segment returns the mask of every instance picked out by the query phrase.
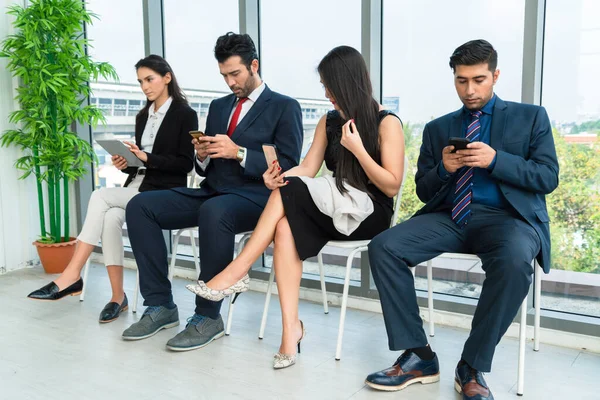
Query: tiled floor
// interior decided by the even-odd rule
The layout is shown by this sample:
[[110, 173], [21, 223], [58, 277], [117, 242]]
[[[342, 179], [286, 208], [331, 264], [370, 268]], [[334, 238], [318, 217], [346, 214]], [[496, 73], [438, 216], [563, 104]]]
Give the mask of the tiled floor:
[[[96, 318], [108, 299], [109, 284], [103, 268], [95, 265], [91, 270], [85, 303], [72, 296], [57, 302], [39, 302], [27, 299], [26, 294], [52, 279], [39, 269], [22, 270], [0, 276], [0, 300], [2, 304], [0, 323], [0, 399], [225, 399], [441, 399], [461, 399], [453, 390], [453, 371], [468, 332], [439, 325], [431, 344], [440, 357], [442, 378], [438, 384], [412, 386], [400, 392], [382, 393], [366, 388], [363, 382], [367, 374], [390, 365], [398, 355], [388, 351], [382, 315], [354, 310], [348, 310], [342, 360], [335, 361], [334, 354], [340, 308], [331, 307], [329, 315], [324, 315], [321, 304], [302, 302], [300, 313], [307, 330], [298, 364], [286, 370], [274, 371], [271, 367], [272, 354], [277, 350], [280, 338], [279, 308], [276, 297], [272, 303], [264, 341], [257, 339], [264, 294], [250, 291], [239, 297], [230, 337], [220, 339], [203, 349], [182, 353], [169, 352], [165, 348], [166, 341], [182, 328], [193, 309], [193, 297], [184, 287], [185, 281], [176, 279], [174, 292], [182, 323], [180, 328], [165, 330], [146, 340], [131, 342], [120, 340], [121, 332], [139, 317], [144, 308], [140, 303], [138, 314], [126, 313], [114, 323], [99, 325]], [[541, 352], [535, 354], [529, 345], [526, 355], [525, 399], [600, 399], [600, 355], [542, 344]], [[517, 340], [505, 339], [498, 345], [493, 372], [486, 376], [497, 400], [516, 399]], [[134, 272], [126, 269], [126, 288], [131, 303], [133, 299]], [[223, 315], [228, 315], [225, 305]]]

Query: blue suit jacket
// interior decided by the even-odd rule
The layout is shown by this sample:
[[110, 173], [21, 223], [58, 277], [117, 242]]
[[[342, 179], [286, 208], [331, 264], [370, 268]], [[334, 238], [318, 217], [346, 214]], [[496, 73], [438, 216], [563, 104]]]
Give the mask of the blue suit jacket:
[[[541, 249], [536, 258], [545, 271], [549, 273], [551, 248], [550, 242], [549, 219], [544, 195], [551, 193], [558, 185], [559, 168], [549, 119], [544, 108], [539, 106], [503, 101], [497, 98], [492, 116], [490, 146], [497, 151], [496, 163], [490, 175], [497, 183], [505, 198], [523, 218], [535, 229], [541, 240]], [[438, 167], [442, 160], [442, 149], [447, 146], [450, 137], [463, 137], [462, 126], [461, 109], [429, 122], [424, 128], [423, 139], [418, 162], [418, 170], [415, 177], [417, 196], [426, 204], [414, 216], [436, 211], [443, 207], [445, 198], [452, 189], [452, 179], [445, 182], [438, 175]]]
[[[246, 148], [246, 159], [244, 169], [237, 160], [227, 159], [211, 159], [205, 172], [195, 163], [196, 172], [205, 178], [200, 189], [179, 188], [175, 190], [191, 196], [203, 197], [218, 194], [236, 194], [264, 207], [271, 192], [265, 185], [261, 177], [268, 167], [262, 148], [262, 144], [276, 144], [279, 162], [283, 172], [298, 165], [303, 141], [303, 133], [301, 107], [295, 99], [276, 93], [265, 87], [264, 91], [237, 126], [231, 137], [232, 141], [238, 145]], [[231, 94], [211, 102], [206, 123], [205, 134], [211, 136], [227, 133], [228, 120], [236, 100], [236, 96]]]

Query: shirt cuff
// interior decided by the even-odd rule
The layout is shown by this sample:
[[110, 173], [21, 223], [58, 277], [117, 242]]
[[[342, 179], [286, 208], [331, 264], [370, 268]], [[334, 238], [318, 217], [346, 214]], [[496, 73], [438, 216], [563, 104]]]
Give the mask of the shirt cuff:
[[196, 155], [196, 161], [199, 167], [204, 171], [205, 171], [209, 164], [210, 160], [210, 156], [207, 156], [204, 161], [200, 161]]
[[244, 168], [245, 168], [247, 155], [248, 153], [247, 148], [245, 152], [244, 151], [244, 156], [242, 160], [240, 162], [241, 167]]
[[490, 164], [487, 168], [488, 173], [489, 172], [493, 172], [492, 171], [494, 168], [496, 163], [497, 157], [497, 153], [494, 157], [493, 161]]
[[440, 162], [438, 168], [438, 177], [443, 180], [445, 181], [449, 179], [450, 175], [446, 170], [443, 165], [443, 162]]

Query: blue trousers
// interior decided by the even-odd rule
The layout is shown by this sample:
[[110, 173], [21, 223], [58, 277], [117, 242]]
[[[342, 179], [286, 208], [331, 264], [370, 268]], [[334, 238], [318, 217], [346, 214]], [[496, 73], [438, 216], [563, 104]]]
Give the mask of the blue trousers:
[[[199, 279], [207, 281], [223, 270], [233, 259], [235, 240], [235, 234], [254, 229], [264, 208], [240, 196], [231, 194], [217, 194], [201, 188], [195, 189], [192, 196], [173, 190], [146, 191], [139, 194], [130, 201], [126, 209], [126, 219], [130, 242], [140, 273], [140, 289], [146, 306], [162, 305], [172, 301], [171, 283], [168, 279], [168, 255], [162, 231], [198, 226], [201, 270]], [[221, 302], [213, 302], [196, 296], [196, 313], [215, 319], [220, 315]]]
[[515, 317], [528, 291], [533, 273], [531, 262], [540, 250], [540, 238], [529, 224], [508, 211], [475, 204], [471, 204], [473, 214], [468, 224], [462, 230], [451, 220], [449, 211], [443, 211], [416, 216], [375, 237], [369, 245], [369, 258], [374, 281], [378, 289], [388, 336], [390, 350], [401, 350], [428, 345], [417, 303], [413, 276], [409, 268], [446, 252], [477, 254], [481, 259], [485, 277], [480, 297], [473, 319], [471, 331], [463, 349], [462, 358], [475, 369], [484, 372], [490, 372], [495, 348]]

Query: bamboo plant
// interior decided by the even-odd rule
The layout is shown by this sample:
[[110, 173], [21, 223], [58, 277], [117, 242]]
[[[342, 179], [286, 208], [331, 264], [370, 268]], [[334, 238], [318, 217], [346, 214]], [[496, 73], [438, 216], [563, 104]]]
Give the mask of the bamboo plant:
[[96, 160], [92, 146], [74, 132], [75, 122], [95, 126], [100, 122], [106, 122], [99, 108], [86, 104], [91, 91], [88, 81], [96, 81], [100, 78], [118, 80], [115, 69], [107, 63], [94, 61], [87, 53], [88, 40], [84, 34], [84, 26], [99, 17], [86, 9], [82, 0], [30, 0], [28, 8], [17, 5], [9, 7], [7, 13], [14, 16], [15, 34], [7, 37], [1, 44], [0, 57], [8, 58], [8, 68], [19, 81], [16, 98], [21, 108], [11, 113], [8, 119], [19, 128], [4, 132], [0, 139], [0, 146], [18, 146], [25, 154], [14, 163], [23, 173], [20, 179], [24, 179], [32, 175], [36, 178], [40, 228], [40, 241], [46, 243], [56, 243], [69, 240], [69, 183], [88, 173], [86, 166]]

